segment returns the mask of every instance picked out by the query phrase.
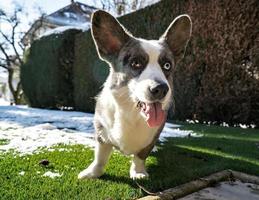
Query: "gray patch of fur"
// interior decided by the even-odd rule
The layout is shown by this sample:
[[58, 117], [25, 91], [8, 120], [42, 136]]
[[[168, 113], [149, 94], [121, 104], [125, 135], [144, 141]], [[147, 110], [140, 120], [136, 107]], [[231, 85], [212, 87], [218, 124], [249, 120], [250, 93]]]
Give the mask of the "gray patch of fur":
[[[136, 77], [140, 75], [140, 74], [144, 69], [148, 62], [148, 56], [146, 52], [144, 51], [139, 42], [137, 39], [132, 38], [132, 39], [125, 44], [121, 50], [117, 59], [116, 59], [110, 63], [113, 69], [110, 73], [111, 73], [112, 78], [112, 82], [110, 84], [110, 89], [118, 89], [122, 87], [127, 86], [128, 83], [131, 79]], [[143, 63], [143, 68], [139, 69], [133, 69], [131, 65], [131, 63], [133, 59], [140, 59]]]

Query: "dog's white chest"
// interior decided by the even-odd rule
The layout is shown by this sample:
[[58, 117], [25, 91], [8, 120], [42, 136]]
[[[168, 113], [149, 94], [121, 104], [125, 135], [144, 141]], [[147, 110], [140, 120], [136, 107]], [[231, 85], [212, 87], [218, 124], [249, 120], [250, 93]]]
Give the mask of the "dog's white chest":
[[142, 116], [139, 115], [139, 113], [132, 111], [134, 112], [127, 112], [129, 113], [121, 112], [117, 112], [115, 115], [115, 120], [113, 128], [111, 130], [110, 134], [112, 142], [125, 154], [129, 155], [131, 154], [135, 154], [142, 150], [142, 149], [146, 147], [153, 141], [154, 137], [157, 133], [158, 128], [150, 128], [144, 120]]
[[[101, 95], [102, 103], [106, 109], [102, 111], [102, 113], [98, 113], [96, 117], [101, 121], [105, 129], [103, 133], [104, 138], [111, 143], [121, 151], [125, 154], [129, 155], [138, 153], [152, 142], [156, 134], [158, 134], [158, 127], [150, 128], [144, 118], [136, 107], [130, 100], [128, 95], [116, 95], [116, 101], [109, 89], [104, 89]], [[120, 90], [117, 94], [129, 94], [126, 88]]]

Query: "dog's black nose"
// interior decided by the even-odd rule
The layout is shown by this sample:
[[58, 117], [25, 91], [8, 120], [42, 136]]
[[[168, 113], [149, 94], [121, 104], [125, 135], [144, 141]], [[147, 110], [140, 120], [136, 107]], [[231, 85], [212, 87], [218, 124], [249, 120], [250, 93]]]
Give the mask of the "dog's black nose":
[[158, 100], [159, 100], [163, 99], [166, 95], [169, 89], [168, 85], [165, 83], [160, 83], [158, 84], [157, 84], [153, 86], [152, 85], [149, 89], [153, 99]]

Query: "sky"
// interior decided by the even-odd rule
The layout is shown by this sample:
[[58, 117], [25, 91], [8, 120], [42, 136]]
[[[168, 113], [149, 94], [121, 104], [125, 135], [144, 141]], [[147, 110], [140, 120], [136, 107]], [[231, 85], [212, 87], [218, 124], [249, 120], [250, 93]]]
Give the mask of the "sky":
[[[23, 8], [23, 14], [21, 17], [23, 23], [21, 27], [23, 31], [27, 30], [30, 26], [30, 24], [41, 16], [41, 14], [38, 8], [39, 8], [47, 15], [52, 13], [65, 6], [70, 4], [72, 2], [69, 0], [0, 0], [0, 8], [2, 9], [9, 14], [13, 14], [12, 13], [15, 7], [15, 5], [21, 5]], [[77, 0], [77, 2], [79, 2], [94, 6], [101, 6], [97, 3], [101, 1], [96, 0]], [[9, 29], [8, 25], [4, 24], [0, 22], [0, 28], [3, 30]]]
[[[18, 4], [23, 6], [27, 11], [33, 9], [33, 7], [37, 6], [42, 8], [43, 11], [47, 14], [49, 14], [71, 3], [71, 0], [0, 0], [0, 8], [2, 8], [5, 10], [9, 11], [13, 9], [15, 3], [19, 3]], [[77, 2], [79, 2], [94, 6], [98, 0], [77, 0]]]

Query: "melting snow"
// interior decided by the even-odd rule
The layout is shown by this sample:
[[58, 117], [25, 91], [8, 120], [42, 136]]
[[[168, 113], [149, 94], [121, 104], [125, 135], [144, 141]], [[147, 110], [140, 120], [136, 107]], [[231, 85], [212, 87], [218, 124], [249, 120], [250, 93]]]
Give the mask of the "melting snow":
[[24, 171], [22, 171], [18, 173], [20, 174], [18, 175], [24, 176], [25, 172]]
[[[81, 112], [49, 110], [41, 109], [29, 108], [25, 106], [0, 106], [0, 140], [7, 140], [8, 142], [0, 146], [0, 150], [7, 151], [12, 149], [18, 152], [22, 155], [40, 152], [41, 148], [48, 148], [51, 152], [52, 146], [60, 144], [81, 144], [90, 147], [94, 147], [95, 143], [94, 139], [93, 114], [85, 113]], [[194, 132], [185, 130], [180, 130], [178, 125], [167, 123], [159, 139], [163, 142], [168, 137], [176, 137], [197, 136]]]
[[61, 177], [63, 175], [61, 174], [49, 171], [46, 172], [41, 176], [53, 178], [57, 177]]
[[66, 31], [71, 29], [80, 30], [84, 32], [85, 31], [89, 30], [90, 28], [90, 23], [88, 22], [84, 23], [83, 23], [79, 25], [73, 26], [63, 26], [52, 29], [51, 29], [47, 31], [41, 35], [40, 36], [39, 38], [51, 35], [52, 34], [61, 34]]
[[7, 105], [5, 106], [10, 105], [10, 102], [9, 102], [2, 98], [0, 98], [0, 105]]
[[181, 130], [178, 128], [182, 126], [180, 125], [170, 123], [166, 123], [164, 128], [160, 136], [159, 140], [163, 142], [164, 140], [165, 142], [166, 138], [171, 137], [183, 137], [190, 136], [197, 137], [202, 136], [197, 134], [192, 131], [188, 130]]

